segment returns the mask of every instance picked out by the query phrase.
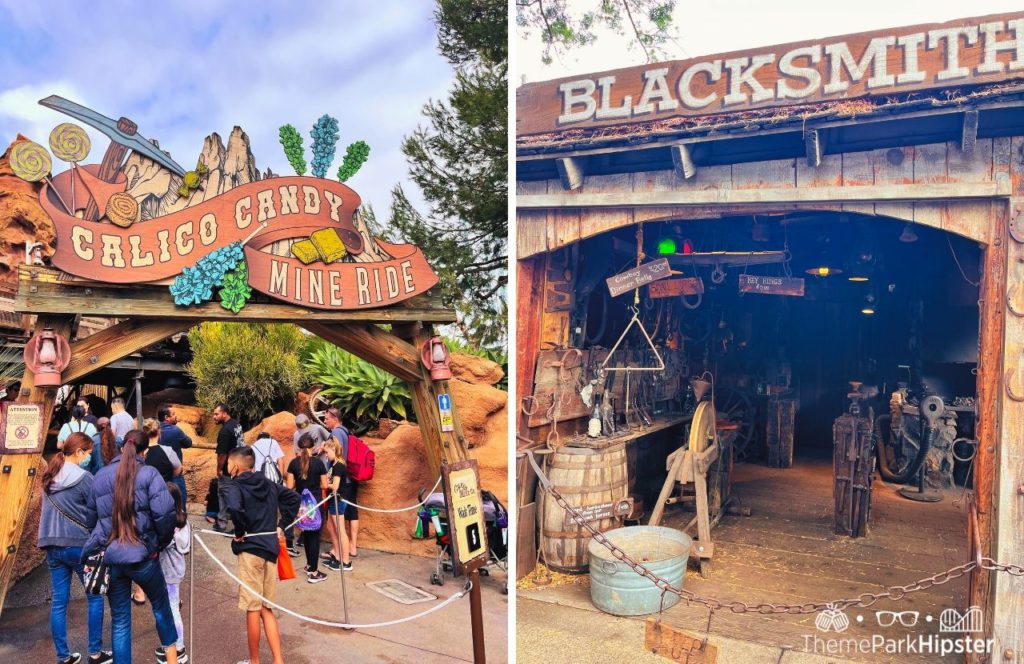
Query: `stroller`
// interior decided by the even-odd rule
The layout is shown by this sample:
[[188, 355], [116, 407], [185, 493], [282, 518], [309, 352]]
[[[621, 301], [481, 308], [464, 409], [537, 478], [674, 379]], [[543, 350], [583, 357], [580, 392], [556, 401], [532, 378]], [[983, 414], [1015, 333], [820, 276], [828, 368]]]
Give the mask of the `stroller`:
[[[506, 580], [502, 588], [502, 594], [508, 594], [507, 563], [508, 512], [502, 503], [490, 491], [482, 490], [481, 494], [484, 511], [485, 527], [490, 559], [479, 571], [482, 576], [489, 576], [491, 567], [496, 567], [506, 573]], [[429, 495], [423, 506], [427, 510], [437, 513], [437, 518], [434, 522], [436, 550], [436, 568], [430, 579], [433, 585], [443, 585], [447, 574], [454, 574], [453, 565], [452, 545], [444, 495], [440, 492]], [[429, 525], [424, 532], [425, 537], [429, 529]], [[436, 528], [440, 524], [440, 533]]]

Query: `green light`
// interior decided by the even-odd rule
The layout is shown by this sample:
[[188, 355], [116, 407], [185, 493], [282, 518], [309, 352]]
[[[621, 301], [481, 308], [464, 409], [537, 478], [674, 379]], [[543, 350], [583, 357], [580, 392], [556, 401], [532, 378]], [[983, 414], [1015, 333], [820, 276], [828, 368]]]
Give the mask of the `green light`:
[[677, 246], [675, 240], [671, 238], [664, 238], [658, 241], [657, 249], [658, 255], [671, 255], [677, 253]]

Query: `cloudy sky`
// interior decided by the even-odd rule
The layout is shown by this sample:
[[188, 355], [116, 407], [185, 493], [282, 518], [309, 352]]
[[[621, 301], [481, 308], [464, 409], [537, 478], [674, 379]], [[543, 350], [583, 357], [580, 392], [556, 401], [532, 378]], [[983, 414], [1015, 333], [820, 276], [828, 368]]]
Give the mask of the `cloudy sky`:
[[[309, 161], [309, 128], [325, 112], [339, 119], [340, 138], [336, 160], [328, 175], [333, 179], [348, 143], [362, 138], [372, 147], [369, 161], [349, 183], [383, 216], [389, 205], [391, 188], [401, 181], [417, 203], [422, 199], [410, 181], [399, 143], [421, 123], [420, 107], [430, 98], [444, 98], [453, 78], [452, 68], [436, 52], [436, 29], [431, 16], [433, 2], [398, 0], [303, 2], [220, 0], [160, 2], [46, 0], [0, 0], [0, 151], [20, 132], [45, 145], [51, 128], [71, 118], [37, 105], [38, 99], [57, 93], [113, 118], [125, 116], [136, 122], [143, 137], [156, 139], [185, 168], [193, 167], [205, 136], [217, 131], [224, 139], [236, 124], [248, 132], [259, 169], [292, 174], [278, 141], [278, 126], [290, 122], [302, 133]], [[99, 163], [109, 141], [95, 132], [89, 162]], [[63, 164], [55, 160], [55, 171], [63, 170]]]
[[[763, 46], [923, 23], [942, 22], [959, 18], [1017, 11], [1021, 9], [1021, 0], [864, 0], [842, 2], [815, 0], [715, 0], [711, 2], [694, 2], [677, 0], [674, 20], [676, 27], [673, 43], [669, 44], [670, 59], [681, 59]], [[539, 35], [535, 33], [517, 43], [517, 84], [547, 80], [572, 75], [643, 64], [647, 61], [639, 47], [629, 48], [626, 37], [599, 31], [596, 44], [556, 57], [551, 65], [542, 64]], [[570, 0], [570, 2], [592, 10], [597, 0]]]

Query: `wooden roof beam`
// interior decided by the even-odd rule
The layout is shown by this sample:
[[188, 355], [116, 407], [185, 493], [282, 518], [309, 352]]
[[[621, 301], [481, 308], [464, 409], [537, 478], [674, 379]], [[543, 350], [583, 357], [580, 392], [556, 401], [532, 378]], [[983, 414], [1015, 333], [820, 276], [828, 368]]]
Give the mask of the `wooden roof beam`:
[[962, 153], [968, 155], [974, 152], [978, 136], [979, 114], [978, 110], [974, 109], [969, 109], [963, 115], [962, 132], [960, 144], [960, 149]]
[[820, 167], [826, 146], [826, 135], [824, 129], [807, 129], [804, 133], [804, 139], [806, 155], [806, 162], [809, 167], [815, 168]]
[[562, 185], [565, 190], [570, 191], [578, 189], [582, 186], [584, 177], [584, 166], [582, 158], [557, 158], [555, 163]]
[[672, 159], [675, 171], [678, 176], [683, 179], [689, 179], [695, 176], [697, 171], [697, 167], [693, 159], [689, 146], [685, 144], [671, 145], [671, 151]]

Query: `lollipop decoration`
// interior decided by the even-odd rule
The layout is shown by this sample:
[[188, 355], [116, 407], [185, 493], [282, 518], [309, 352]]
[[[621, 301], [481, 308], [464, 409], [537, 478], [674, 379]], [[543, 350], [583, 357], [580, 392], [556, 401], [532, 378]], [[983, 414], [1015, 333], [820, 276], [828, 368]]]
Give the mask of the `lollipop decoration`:
[[105, 215], [111, 223], [123, 228], [127, 228], [135, 222], [138, 216], [139, 210], [139, 205], [135, 198], [125, 192], [118, 192], [111, 195], [107, 202], [106, 206]]
[[[83, 128], [73, 123], [62, 123], [54, 128], [51, 132], [49, 139], [50, 148], [56, 157], [71, 164], [72, 169], [77, 168], [77, 162], [84, 160], [88, 156], [91, 146], [90, 139]], [[76, 209], [74, 185], [74, 171], [71, 180], [71, 204], [72, 210]]]
[[68, 207], [59, 194], [48, 176], [52, 168], [52, 161], [48, 152], [40, 145], [32, 141], [25, 141], [16, 144], [12, 147], [10, 155], [10, 166], [16, 176], [28, 182], [34, 182], [43, 181], [47, 182], [68, 214], [72, 214]]

